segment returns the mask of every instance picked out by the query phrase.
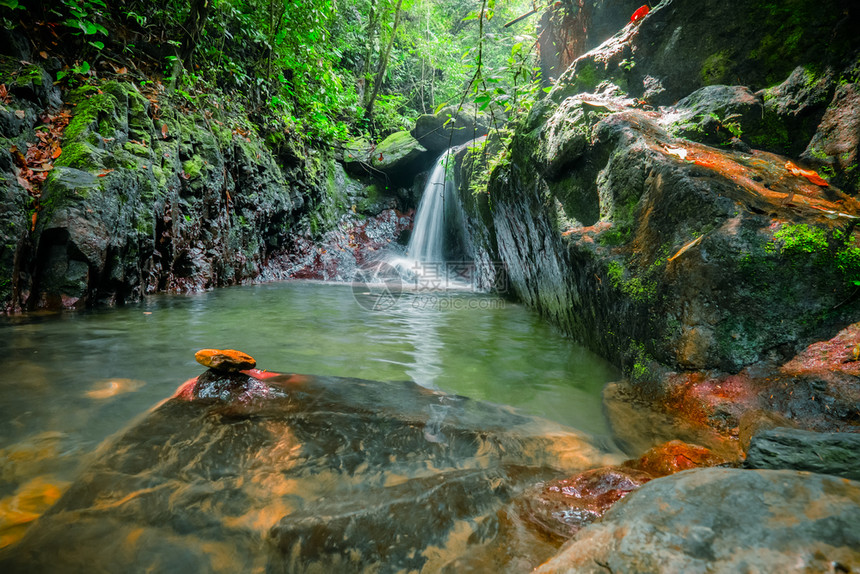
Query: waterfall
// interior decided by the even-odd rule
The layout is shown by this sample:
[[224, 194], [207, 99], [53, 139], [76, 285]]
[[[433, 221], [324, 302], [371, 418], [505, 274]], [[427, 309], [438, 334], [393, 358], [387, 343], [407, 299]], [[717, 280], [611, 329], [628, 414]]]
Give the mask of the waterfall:
[[424, 188], [414, 219], [412, 234], [408, 243], [405, 257], [399, 257], [390, 262], [400, 271], [404, 279], [420, 290], [460, 289], [469, 288], [471, 277], [468, 263], [471, 259], [466, 246], [463, 208], [457, 195], [456, 183], [453, 176], [454, 156], [458, 148], [450, 148], [438, 158]]
[[428, 179], [414, 219], [413, 230], [407, 248], [407, 258], [412, 261], [424, 264], [429, 263], [440, 263], [445, 261], [445, 218], [446, 206], [457, 201], [454, 197], [453, 181], [448, 176], [449, 163], [453, 161], [453, 150], [449, 149], [438, 159]]

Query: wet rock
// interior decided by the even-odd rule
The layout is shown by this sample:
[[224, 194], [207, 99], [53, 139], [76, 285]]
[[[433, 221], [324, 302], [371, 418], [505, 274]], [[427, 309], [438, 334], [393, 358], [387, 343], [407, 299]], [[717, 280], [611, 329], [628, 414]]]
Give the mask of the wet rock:
[[433, 153], [429, 153], [409, 132], [401, 131], [390, 135], [375, 147], [370, 163], [372, 167], [385, 174], [396, 185], [408, 185], [416, 173], [425, 169], [432, 160]]
[[34, 521], [59, 499], [63, 491], [68, 488], [69, 483], [62, 481], [58, 481], [49, 476], [38, 476], [21, 485], [13, 494], [0, 499], [0, 548], [6, 547], [16, 542], [22, 538], [30, 524]]
[[288, 255], [281, 258], [273, 259], [273, 265], [264, 271], [264, 278], [285, 279], [289, 278], [334, 281], [352, 281], [359, 269], [373, 264], [379, 258], [381, 253], [396, 246], [399, 237], [412, 226], [412, 212], [402, 213], [394, 209], [387, 209], [376, 215], [358, 219], [350, 219], [340, 222], [336, 228], [326, 233], [317, 242], [301, 236], [295, 239]]
[[649, 450], [638, 459], [625, 462], [624, 466], [643, 471], [655, 477], [660, 477], [695, 468], [715, 466], [723, 464], [727, 462], [724, 458], [714, 453], [710, 449], [697, 445], [683, 442], [679, 440], [672, 440]]
[[[551, 96], [557, 103], [576, 93], [591, 91], [604, 80], [620, 86], [632, 96], [645, 99], [652, 105], [670, 105], [704, 86], [718, 84], [746, 85], [754, 92], [782, 82], [799, 64], [820, 69], [830, 65], [839, 70], [852, 60], [858, 44], [848, 22], [858, 19], [857, 6], [841, 0], [826, 0], [822, 2], [795, 2], [790, 7], [746, 1], [743, 6], [712, 0], [692, 4], [678, 1], [661, 2], [641, 21], [626, 24], [617, 34], [589, 52], [577, 58], [559, 78]], [[806, 22], [822, 17], [820, 29], [812, 30]], [[787, 42], [775, 40], [793, 34], [797, 41]], [[570, 29], [569, 36], [574, 38], [582, 34], [581, 29]], [[615, 2], [606, 4], [606, 12], [615, 7]]]
[[543, 534], [557, 541], [566, 541], [580, 530], [600, 517], [615, 503], [653, 478], [651, 474], [634, 468], [614, 467], [604, 467], [581, 473], [570, 478], [553, 480], [542, 484], [521, 496], [516, 503], [517, 511], [520, 517]]
[[468, 142], [474, 139], [487, 135], [489, 128], [489, 123], [486, 115], [475, 110], [466, 108], [458, 110], [457, 106], [447, 106], [435, 114], [425, 114], [418, 117], [415, 127], [409, 132], [424, 148], [438, 155], [448, 149]]
[[860, 480], [860, 433], [819, 433], [789, 428], [775, 428], [762, 431], [754, 435], [751, 440], [745, 463], [746, 468], [765, 469], [786, 469], [806, 471], [837, 476], [854, 480]]
[[203, 349], [195, 353], [195, 360], [199, 363], [215, 371], [229, 373], [241, 371], [256, 367], [256, 360], [249, 355], [240, 351], [229, 349], [225, 350], [215, 349]]
[[554, 557], [535, 571], [542, 574], [561, 572], [593, 573], [618, 572], [662, 572], [666, 573], [759, 571], [764, 572], [850, 572], [860, 561], [860, 533], [856, 527], [860, 520], [860, 483], [834, 477], [791, 471], [762, 471], [723, 469], [699, 469], [653, 480], [615, 505], [600, 522], [584, 529]]
[[838, 84], [833, 98], [823, 116], [811, 141], [801, 157], [834, 184], [860, 194], [860, 175], [857, 168], [860, 150], [860, 84]]
[[668, 115], [672, 120], [669, 129], [674, 135], [699, 142], [718, 145], [732, 142], [733, 138], [741, 140], [745, 134], [757, 129], [762, 120], [764, 108], [762, 99], [754, 94], [748, 88], [741, 86], [712, 85], [701, 88], [679, 101]]
[[433, 391], [411, 383], [377, 382], [338, 378], [279, 375], [257, 380], [269, 392], [246, 402], [236, 395], [226, 400], [192, 396], [183, 389], [102, 447], [59, 501], [33, 525], [19, 543], [0, 552], [0, 571], [11, 573], [26, 572], [87, 571], [124, 572], [128, 570], [234, 572], [244, 571], [305, 572], [310, 570], [348, 572], [414, 570], [436, 571], [494, 536], [498, 529], [497, 511], [525, 485], [598, 465], [618, 464], [618, 460], [568, 428], [497, 406]]
[[[786, 172], [786, 158], [754, 150], [750, 153], [712, 147], [675, 138], [660, 127], [661, 114], [625, 107], [623, 98], [603, 97], [604, 107], [621, 106], [623, 110], [590, 118], [573, 112], [582, 107], [547, 103], [536, 107], [524, 128], [513, 137], [511, 169], [498, 174], [489, 185], [498, 250], [517, 296], [595, 350], [643, 378], [657, 378], [654, 364], [673, 369], [723, 369], [733, 372], [822, 328], [825, 322], [839, 327], [857, 320], [857, 306], [841, 304], [852, 297], [855, 287], [850, 278], [860, 272], [860, 258], [848, 272], [836, 262], [853, 260], [853, 244], [860, 236], [851, 219], [860, 215], [857, 202], [833, 186], [822, 187]], [[580, 129], [553, 130], [546, 122], [568, 112]], [[569, 148], [579, 151], [556, 154], [558, 165], [541, 150]], [[824, 318], [825, 308], [836, 312]]]
[[738, 435], [740, 447], [745, 454], [748, 451], [751, 439], [758, 432], [779, 427], [790, 428], [796, 426], [790, 419], [778, 413], [761, 409], [751, 409], [742, 413], [739, 418], [738, 425]]

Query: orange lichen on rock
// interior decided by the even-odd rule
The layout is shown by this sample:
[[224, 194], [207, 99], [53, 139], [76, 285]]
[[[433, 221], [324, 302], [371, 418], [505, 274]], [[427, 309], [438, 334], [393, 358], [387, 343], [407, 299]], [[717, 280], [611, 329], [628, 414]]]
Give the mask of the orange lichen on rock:
[[687, 443], [678, 440], [674, 440], [650, 449], [640, 459], [624, 462], [625, 467], [635, 468], [648, 473], [656, 477], [666, 476], [681, 471], [699, 467], [708, 467], [726, 463], [727, 461], [707, 448], [698, 445]]
[[693, 468], [714, 466], [727, 461], [704, 447], [676, 440], [652, 448], [638, 459], [625, 461], [621, 466], [607, 466], [585, 471], [568, 478], [549, 481], [538, 485], [519, 498], [515, 506], [520, 517], [547, 538], [557, 540], [566, 540], [600, 517], [615, 503], [650, 480]]
[[256, 367], [256, 360], [249, 355], [240, 351], [229, 349], [225, 350], [217, 349], [202, 349], [195, 354], [195, 358], [197, 362], [207, 367], [216, 371], [227, 372], [238, 372]]

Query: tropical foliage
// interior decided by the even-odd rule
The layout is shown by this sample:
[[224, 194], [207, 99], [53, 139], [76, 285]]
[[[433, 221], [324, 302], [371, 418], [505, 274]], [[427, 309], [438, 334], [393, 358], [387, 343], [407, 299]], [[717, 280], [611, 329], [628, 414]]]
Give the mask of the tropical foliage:
[[101, 76], [123, 72], [140, 84], [160, 87], [193, 103], [199, 95], [217, 93], [242, 105], [258, 126], [270, 133], [293, 132], [309, 140], [324, 141], [362, 136], [380, 137], [409, 125], [419, 113], [430, 113], [448, 103], [473, 102], [498, 114], [508, 115], [522, 109], [536, 89], [533, 51], [536, 16], [508, 26], [504, 25], [535, 8], [530, 0], [255, 0], [125, 0], [0, 0], [0, 13], [6, 27], [22, 27], [46, 41], [45, 59], [57, 57], [62, 65], [55, 79], [70, 83], [95, 83]]

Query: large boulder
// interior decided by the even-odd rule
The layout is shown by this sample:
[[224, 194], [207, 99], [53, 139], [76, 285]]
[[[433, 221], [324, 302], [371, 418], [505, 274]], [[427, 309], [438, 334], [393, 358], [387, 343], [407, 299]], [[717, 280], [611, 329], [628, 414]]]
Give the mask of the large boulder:
[[768, 153], [713, 147], [678, 138], [664, 129], [676, 116], [638, 109], [631, 100], [611, 91], [573, 96], [556, 106], [550, 100], [537, 105], [528, 121], [513, 138], [510, 169], [498, 170], [489, 186], [498, 249], [517, 295], [594, 349], [637, 375], [647, 375], [652, 360], [674, 369], [723, 369], [734, 372], [777, 349], [787, 359], [794, 352], [793, 344], [823, 327], [833, 329], [860, 319], [860, 308], [851, 302], [860, 268], [855, 221], [860, 215], [860, 204], [837, 188], [819, 185], [787, 168], [789, 159]]
[[455, 106], [447, 106], [435, 114], [425, 114], [418, 117], [415, 127], [409, 133], [428, 150], [438, 155], [448, 148], [460, 145], [488, 134], [490, 123], [485, 115], [474, 108], [459, 108]]
[[726, 469], [703, 469], [688, 471], [651, 481], [615, 505], [600, 522], [584, 529], [553, 558], [535, 571], [541, 574], [575, 572], [579, 574], [613, 572], [710, 573], [761, 572], [810, 573], [852, 572], [860, 562], [860, 483], [833, 477], [793, 471], [761, 471]]
[[409, 186], [417, 174], [428, 167], [434, 156], [408, 132], [400, 131], [392, 134], [379, 143], [371, 152], [370, 165], [383, 174], [395, 185], [404, 186]]

